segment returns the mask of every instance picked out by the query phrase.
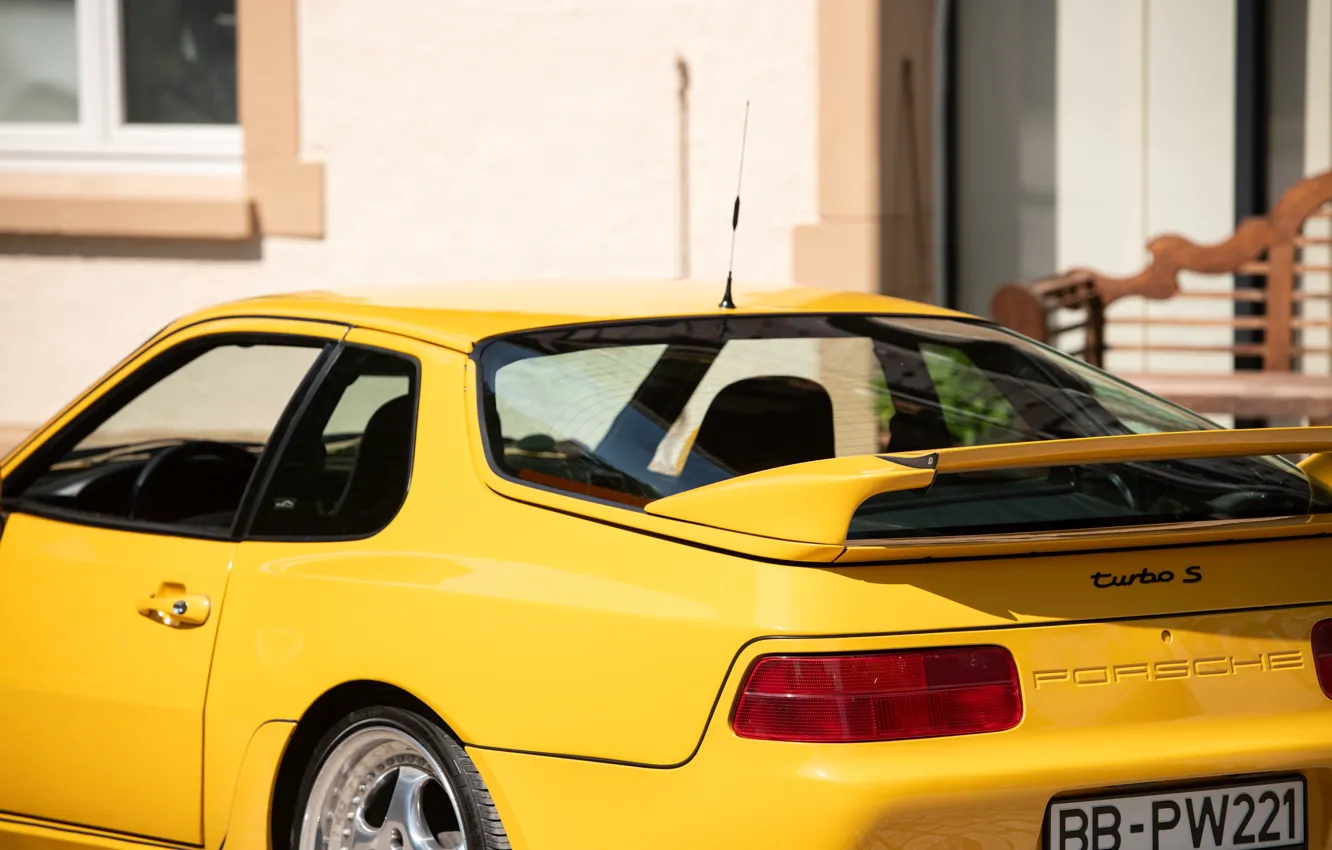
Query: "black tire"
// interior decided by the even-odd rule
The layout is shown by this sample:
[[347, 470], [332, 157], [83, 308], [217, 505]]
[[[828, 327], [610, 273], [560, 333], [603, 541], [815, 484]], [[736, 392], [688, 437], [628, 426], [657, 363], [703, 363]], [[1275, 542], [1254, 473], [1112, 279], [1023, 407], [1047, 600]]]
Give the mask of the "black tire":
[[[409, 738], [434, 760], [450, 787], [453, 805], [450, 815], [458, 815], [468, 850], [510, 850], [510, 843], [490, 793], [474, 764], [461, 745], [436, 723], [408, 709], [393, 706], [379, 705], [358, 710], [335, 722], [317, 744], [303, 774], [291, 815], [290, 847], [294, 850], [301, 848], [308, 804], [325, 764], [340, 746], [359, 733], [366, 735], [381, 729], [395, 730]], [[343, 845], [341, 840], [326, 845], [334, 850]], [[368, 793], [365, 808], [371, 806]], [[313, 822], [308, 828], [316, 829]]]

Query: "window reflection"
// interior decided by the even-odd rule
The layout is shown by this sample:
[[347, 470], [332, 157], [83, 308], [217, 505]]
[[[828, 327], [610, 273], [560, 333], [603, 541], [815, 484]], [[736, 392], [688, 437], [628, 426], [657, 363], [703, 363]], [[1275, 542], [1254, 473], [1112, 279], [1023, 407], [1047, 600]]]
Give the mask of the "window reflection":
[[124, 111], [126, 124], [235, 124], [237, 120], [236, 91], [236, 0], [121, 0], [124, 80]]

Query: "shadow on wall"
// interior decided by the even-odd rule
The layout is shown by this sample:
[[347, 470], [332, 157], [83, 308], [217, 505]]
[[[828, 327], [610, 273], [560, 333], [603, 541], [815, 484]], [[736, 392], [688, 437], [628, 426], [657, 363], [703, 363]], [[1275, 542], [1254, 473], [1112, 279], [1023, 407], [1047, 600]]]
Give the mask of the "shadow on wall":
[[0, 256], [32, 256], [186, 260], [207, 260], [223, 262], [254, 262], [263, 258], [262, 239], [228, 240], [165, 238], [80, 237], [0, 234]]

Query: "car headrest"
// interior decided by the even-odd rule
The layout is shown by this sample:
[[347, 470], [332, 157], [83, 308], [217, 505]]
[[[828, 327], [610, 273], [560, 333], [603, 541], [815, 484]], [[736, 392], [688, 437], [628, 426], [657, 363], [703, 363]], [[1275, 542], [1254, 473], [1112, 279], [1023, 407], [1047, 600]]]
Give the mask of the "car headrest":
[[367, 524], [372, 524], [372, 520], [361, 515], [372, 512], [375, 521], [386, 511], [385, 522], [400, 504], [410, 473], [414, 417], [414, 407], [411, 395], [404, 395], [384, 403], [369, 419], [359, 445], [355, 464], [337, 514], [346, 520], [359, 516]]
[[[826, 390], [818, 382], [794, 376], [765, 376], [739, 380], [723, 388], [712, 402], [700, 426], [682, 477], [688, 479], [705, 473], [700, 467], [708, 463], [732, 474], [741, 475], [771, 468], [835, 456], [835, 433], [832, 401]], [[715, 480], [717, 475], [705, 476]]]

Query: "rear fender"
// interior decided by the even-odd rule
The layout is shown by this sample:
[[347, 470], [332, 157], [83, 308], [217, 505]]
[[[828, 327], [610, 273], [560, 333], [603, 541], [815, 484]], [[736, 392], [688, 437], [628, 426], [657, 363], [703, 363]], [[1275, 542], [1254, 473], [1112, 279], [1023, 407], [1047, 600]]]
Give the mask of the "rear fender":
[[261, 725], [251, 738], [241, 762], [232, 799], [230, 815], [226, 822], [217, 824], [225, 831], [218, 835], [210, 830], [206, 835], [206, 848], [224, 846], [238, 850], [268, 850], [271, 846], [270, 817], [276, 778], [283, 754], [297, 724], [287, 721], [275, 721]]

